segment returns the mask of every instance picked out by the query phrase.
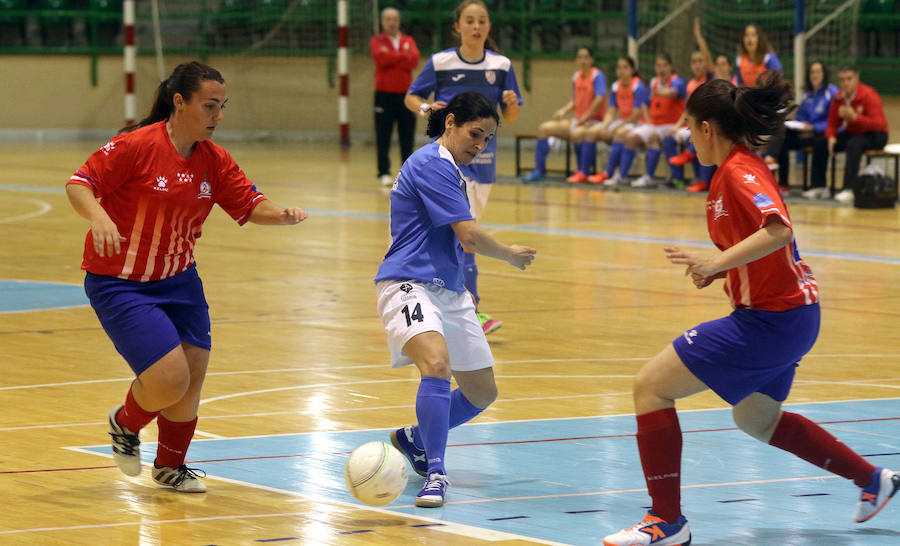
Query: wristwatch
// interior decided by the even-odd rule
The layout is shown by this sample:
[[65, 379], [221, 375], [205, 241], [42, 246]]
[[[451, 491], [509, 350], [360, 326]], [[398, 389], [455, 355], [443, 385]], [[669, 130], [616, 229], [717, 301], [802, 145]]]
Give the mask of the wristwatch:
[[431, 104], [426, 103], [422, 103], [419, 108], [419, 114], [424, 118], [431, 109]]

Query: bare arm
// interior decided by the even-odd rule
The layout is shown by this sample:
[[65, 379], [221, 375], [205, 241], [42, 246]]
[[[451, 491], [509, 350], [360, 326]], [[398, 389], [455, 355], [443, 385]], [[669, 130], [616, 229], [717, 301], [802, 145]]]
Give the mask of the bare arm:
[[264, 225], [294, 225], [305, 220], [308, 216], [307, 212], [301, 208], [297, 207], [293, 207], [281, 208], [268, 200], [264, 200], [256, 206], [250, 214], [249, 221], [255, 224]]
[[508, 262], [509, 264], [522, 270], [532, 263], [536, 254], [536, 250], [532, 248], [518, 245], [506, 245], [496, 240], [488, 233], [479, 227], [473, 219], [450, 224], [455, 233], [466, 251], [476, 253]]
[[677, 247], [668, 247], [664, 248], [667, 258], [674, 264], [683, 264], [688, 266], [687, 273], [695, 274], [707, 277], [713, 277], [720, 273], [760, 259], [782, 248], [791, 242], [793, 235], [792, 229], [786, 225], [776, 216], [770, 216], [766, 225], [740, 242], [724, 251], [712, 254], [702, 252], [681, 250]]
[[90, 188], [77, 184], [66, 184], [66, 192], [73, 209], [81, 216], [90, 221], [94, 249], [100, 257], [111, 257], [115, 254], [121, 254], [121, 243], [128, 240], [119, 233], [118, 228], [98, 202]]
[[707, 72], [714, 72], [714, 62], [710, 51], [701, 31], [700, 18], [695, 16], [694, 21], [694, 35], [700, 51], [703, 56], [705, 65]]
[[519, 118], [519, 112], [518, 97], [514, 91], [510, 90], [504, 90], [502, 96], [502, 100], [506, 107], [502, 109], [503, 120], [508, 123], [513, 123]]

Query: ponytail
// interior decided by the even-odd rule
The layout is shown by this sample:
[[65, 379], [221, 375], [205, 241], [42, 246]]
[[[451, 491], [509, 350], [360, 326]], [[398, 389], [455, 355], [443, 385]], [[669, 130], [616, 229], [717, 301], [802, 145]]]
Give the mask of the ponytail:
[[454, 97], [446, 107], [432, 112], [428, 119], [426, 131], [426, 135], [433, 138], [441, 137], [445, 131], [447, 115], [454, 114], [454, 124], [461, 125], [470, 121], [488, 118], [492, 118], [499, 125], [500, 119], [495, 106], [484, 96], [476, 92], [465, 92]]
[[178, 65], [167, 79], [161, 82], [157, 88], [153, 104], [149, 113], [146, 117], [136, 124], [121, 128], [119, 134], [126, 133], [142, 127], [168, 119], [174, 110], [174, 94], [181, 94], [185, 100], [189, 100], [193, 93], [199, 90], [203, 81], [215, 81], [224, 84], [224, 78], [216, 69], [195, 61]]
[[703, 121], [715, 122], [724, 136], [735, 142], [746, 142], [755, 147], [762, 145], [765, 141], [764, 137], [776, 134], [783, 130], [785, 120], [797, 106], [793, 104], [793, 92], [790, 82], [783, 79], [779, 72], [771, 70], [763, 74], [754, 87], [744, 86], [736, 87], [726, 80], [715, 79], [700, 86], [693, 92], [686, 106], [686, 111], [699, 123]]

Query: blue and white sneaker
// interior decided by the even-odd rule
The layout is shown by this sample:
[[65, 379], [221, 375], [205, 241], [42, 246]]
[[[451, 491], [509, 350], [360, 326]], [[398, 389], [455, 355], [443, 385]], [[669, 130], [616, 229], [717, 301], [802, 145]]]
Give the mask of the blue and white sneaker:
[[859, 523], [867, 521], [879, 513], [890, 500], [900, 489], [900, 474], [884, 468], [879, 467], [873, 473], [872, 483], [867, 487], [862, 489], [854, 520]]
[[691, 536], [689, 524], [682, 514], [675, 523], [667, 523], [650, 511], [640, 523], [604, 538], [603, 546], [688, 546], [691, 542]]
[[522, 180], [525, 183], [535, 183], [544, 180], [546, 177], [545, 173], [536, 169], [531, 172], [523, 177]]
[[411, 426], [407, 426], [396, 430], [390, 433], [390, 439], [393, 446], [406, 456], [416, 473], [423, 477], [427, 477], [428, 466], [426, 452], [415, 445]]
[[446, 475], [434, 472], [428, 478], [423, 488], [417, 495], [415, 501], [415, 505], [421, 507], [440, 507], [443, 505], [447, 487], [449, 483]]

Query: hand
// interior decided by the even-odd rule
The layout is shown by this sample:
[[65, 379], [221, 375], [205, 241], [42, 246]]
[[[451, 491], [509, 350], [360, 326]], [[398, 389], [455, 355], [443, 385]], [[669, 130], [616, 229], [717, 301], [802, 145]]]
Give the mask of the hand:
[[688, 266], [685, 274], [694, 273], [706, 277], [713, 276], [720, 272], [715, 263], [715, 256], [707, 255], [701, 252], [683, 250], [677, 247], [665, 247], [664, 250], [669, 261], [674, 264], [680, 264]]
[[800, 131], [801, 132], [814, 132], [815, 128], [811, 123], [805, 122], [804, 123], [804, 124]]
[[834, 153], [834, 149], [837, 139], [833, 137], [828, 139], [828, 152], [830, 156], [833, 156], [835, 152]]
[[727, 275], [724, 271], [711, 276], [704, 276], [691, 271], [689, 266], [686, 270], [686, 275], [690, 275], [692, 281], [697, 289], [702, 289], [710, 285], [715, 280], [719, 278], [723, 278]]
[[555, 111], [552, 117], [555, 120], [561, 120], [565, 115], [565, 113], [563, 109], [558, 109], [560, 110]]
[[696, 16], [694, 17], [693, 26], [693, 31], [695, 36], [700, 35], [701, 33], [701, 25], [700, 18]]
[[510, 247], [512, 251], [507, 260], [507, 262], [521, 270], [525, 270], [533, 261], [536, 255], [536, 250], [532, 248], [519, 245], [511, 245]]
[[505, 90], [502, 94], [502, 100], [507, 106], [518, 105], [518, 97], [514, 91], [510, 90]]
[[445, 101], [437, 101], [433, 103], [432, 103], [430, 108], [430, 112], [433, 112], [442, 109], [446, 107], [448, 103]]
[[91, 230], [94, 248], [95, 252], [101, 257], [112, 257], [121, 253], [121, 243], [126, 241], [127, 239], [119, 234], [117, 226], [113, 222], [105, 213], [103, 217], [97, 218], [92, 221]]
[[280, 219], [282, 225], [294, 225], [300, 223], [308, 217], [308, 213], [304, 209], [297, 207], [287, 207], [281, 211]]

